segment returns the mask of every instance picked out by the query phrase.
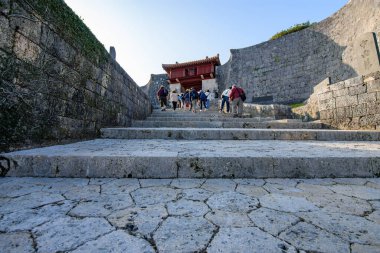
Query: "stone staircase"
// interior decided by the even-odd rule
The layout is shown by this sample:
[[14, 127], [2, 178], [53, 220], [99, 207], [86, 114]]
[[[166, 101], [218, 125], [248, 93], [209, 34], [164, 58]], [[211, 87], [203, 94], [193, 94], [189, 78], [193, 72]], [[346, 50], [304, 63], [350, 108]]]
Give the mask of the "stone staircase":
[[156, 110], [145, 121], [134, 121], [131, 128], [105, 128], [101, 130], [102, 139], [37, 149], [14, 152], [1, 155], [1, 174], [8, 176], [78, 177], [179, 178], [315, 178], [338, 177], [380, 177], [380, 131], [348, 131], [327, 129], [322, 123], [306, 122], [290, 119], [278, 119], [274, 116], [257, 115], [257, 117], [234, 118], [227, 114], [210, 111], [196, 113], [170, 110], [163, 112]]

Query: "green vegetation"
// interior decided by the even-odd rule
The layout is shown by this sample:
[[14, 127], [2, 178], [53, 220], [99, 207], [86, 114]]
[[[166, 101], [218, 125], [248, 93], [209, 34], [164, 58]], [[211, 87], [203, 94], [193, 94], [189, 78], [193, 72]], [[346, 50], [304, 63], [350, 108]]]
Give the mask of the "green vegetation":
[[311, 26], [312, 25], [308, 20], [307, 22], [299, 24], [297, 24], [293, 26], [274, 35], [270, 38], [270, 40], [274, 40], [282, 37], [288, 34], [296, 32], [302, 30]]
[[304, 103], [292, 103], [294, 104], [289, 104], [289, 106], [293, 109], [299, 107], [304, 106]]
[[[66, 40], [79, 50], [88, 59], [97, 63], [103, 63], [108, 58], [108, 54], [103, 45], [96, 38], [88, 27], [83, 23], [82, 19], [75, 14], [66, 4], [63, 0], [31, 0], [29, 2], [34, 10], [44, 19], [55, 27], [55, 28], [60, 34]], [[20, 0], [21, 5], [24, 1]]]

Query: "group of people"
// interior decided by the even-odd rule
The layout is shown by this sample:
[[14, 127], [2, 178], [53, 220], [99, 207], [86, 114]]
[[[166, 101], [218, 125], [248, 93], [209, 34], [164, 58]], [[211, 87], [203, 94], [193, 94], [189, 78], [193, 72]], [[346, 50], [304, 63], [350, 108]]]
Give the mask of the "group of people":
[[[199, 107], [201, 111], [209, 109], [210, 105], [210, 101], [214, 99], [213, 93], [208, 90], [204, 91], [202, 90], [198, 91], [194, 88], [189, 89], [184, 92], [179, 94], [175, 89], [169, 94], [166, 88], [162, 85], [157, 93], [157, 97], [160, 102], [162, 112], [165, 111], [168, 105], [168, 96], [172, 104], [174, 111], [178, 108], [191, 111], [195, 113]], [[243, 89], [234, 85], [223, 91], [220, 112], [224, 112], [224, 106], [226, 105], [226, 109], [227, 113], [230, 113], [230, 109], [232, 108], [233, 117], [242, 117], [243, 111], [243, 103], [242, 94], [245, 93]]]
[[236, 117], [242, 117], [243, 111], [243, 105], [244, 101], [241, 95], [245, 95], [245, 91], [240, 87], [235, 86], [237, 85], [232, 85], [232, 86], [224, 90], [222, 94], [222, 100], [221, 104], [220, 113], [224, 112], [224, 107], [226, 104], [226, 112], [228, 113], [232, 112], [233, 116]]
[[163, 85], [162, 85], [157, 93], [157, 97], [160, 102], [162, 112], [165, 111], [168, 104], [168, 96], [172, 104], [174, 110], [178, 109], [177, 108], [191, 111], [195, 113], [199, 106], [200, 111], [206, 111], [210, 106], [210, 102], [213, 98], [213, 97], [209, 90], [204, 91], [202, 90], [198, 91], [194, 88], [188, 89], [183, 93], [178, 93], [174, 89], [170, 94]]

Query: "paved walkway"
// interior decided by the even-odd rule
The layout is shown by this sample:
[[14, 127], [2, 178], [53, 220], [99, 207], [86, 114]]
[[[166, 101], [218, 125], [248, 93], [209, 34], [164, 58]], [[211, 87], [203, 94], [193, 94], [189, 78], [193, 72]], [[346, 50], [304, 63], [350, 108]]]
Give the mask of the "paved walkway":
[[0, 252], [150, 252], [279, 252], [367, 252], [380, 252], [380, 179], [269, 179], [168, 179], [73, 179], [51, 178], [0, 178]]

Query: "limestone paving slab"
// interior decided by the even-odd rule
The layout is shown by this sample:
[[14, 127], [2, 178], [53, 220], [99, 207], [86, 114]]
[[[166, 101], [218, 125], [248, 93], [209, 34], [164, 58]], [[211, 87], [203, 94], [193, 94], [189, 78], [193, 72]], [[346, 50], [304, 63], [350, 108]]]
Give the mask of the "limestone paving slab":
[[309, 222], [333, 234], [337, 235], [347, 241], [353, 243], [366, 244], [371, 245], [375, 245], [380, 246], [380, 224], [370, 221], [365, 218], [359, 216], [351, 215], [340, 213], [330, 213], [322, 211], [320, 212], [309, 212], [297, 213], [296, 215], [302, 218], [307, 222]]
[[[0, 208], [8, 211], [0, 215], [0, 247], [2, 252], [6, 249], [12, 252], [72, 252], [104, 252], [123, 251], [127, 245], [136, 252], [151, 252], [152, 249], [159, 252], [241, 252], [245, 248], [249, 252], [350, 252], [350, 243], [352, 252], [377, 252], [380, 248], [380, 225], [378, 219], [380, 208], [380, 201], [372, 198], [360, 199], [358, 195], [374, 189], [368, 183], [377, 183], [378, 179], [368, 178], [353, 180], [362, 183], [353, 185], [350, 179], [329, 180], [319, 179], [267, 179], [263, 180], [247, 179], [185, 179], [171, 180], [152, 179], [141, 184], [139, 179], [86, 179], [86, 183], [81, 183], [77, 179], [37, 178], [14, 178], [10, 182], [8, 178], [0, 178], [0, 185], [11, 183], [30, 186], [43, 186], [41, 190], [20, 196], [0, 198]], [[302, 190], [293, 197], [294, 192], [268, 193], [259, 198], [239, 192], [240, 187], [260, 189], [265, 192], [264, 187], [267, 183], [285, 187], [295, 187]], [[74, 208], [84, 203], [96, 200], [109, 211], [105, 217], [90, 217], [98, 211], [97, 206], [86, 206], [79, 217], [72, 216]], [[331, 191], [330, 186], [341, 186], [342, 191], [348, 187], [357, 187], [355, 196], [351, 194], [345, 195]], [[346, 204], [338, 208], [330, 209], [319, 204], [324, 203], [322, 199], [310, 198], [326, 198], [327, 207], [342, 198]], [[84, 189], [82, 196], [75, 199], [74, 195], [78, 190], [78, 182]], [[97, 199], [86, 188], [93, 189], [102, 188]], [[125, 201], [125, 207], [120, 196], [132, 198], [134, 201]], [[73, 196], [69, 200], [62, 197], [71, 192]], [[67, 182], [67, 190], [59, 182]], [[53, 191], [53, 185], [57, 185], [58, 191]], [[100, 184], [87, 184], [96, 181]], [[206, 185], [207, 190], [199, 187]], [[354, 206], [349, 210], [350, 203]], [[307, 191], [308, 185], [312, 189]], [[371, 209], [367, 210], [369, 204]]]
[[276, 177], [280, 178], [347, 177], [372, 177], [380, 173], [380, 142], [325, 142], [311, 141], [307, 142], [297, 141], [276, 141], [192, 140], [133, 140], [99, 139], [96, 140], [2, 154], [3, 157], [12, 161], [7, 176], [37, 176], [60, 177], [108, 177], [157, 178], [263, 178]]
[[166, 203], [177, 199], [178, 197], [179, 192], [178, 190], [167, 187], [161, 186], [157, 186], [159, 187], [155, 187], [141, 188], [136, 190], [131, 193], [131, 195], [135, 203], [139, 206], [153, 205], [162, 203]]
[[345, 252], [350, 252], [350, 244], [342, 239], [317, 227], [310, 224], [303, 222], [299, 223], [280, 234], [280, 238], [290, 243], [299, 249], [304, 250], [308, 252], [324, 252], [328, 253]]
[[179, 197], [186, 199], [197, 201], [204, 201], [208, 199], [209, 197], [213, 195], [213, 192], [208, 190], [196, 188], [194, 189], [184, 189], [179, 195]]
[[112, 225], [118, 228], [125, 229], [134, 234], [141, 234], [147, 237], [152, 237], [153, 232], [157, 229], [162, 222], [168, 215], [167, 211], [163, 204], [158, 205], [152, 205], [148, 207], [135, 207], [129, 208], [115, 212], [108, 216], [107, 219]]
[[230, 212], [243, 212], [247, 213], [250, 211], [258, 208], [259, 201], [255, 198], [240, 193], [234, 192], [223, 192], [215, 194], [208, 199], [206, 203], [210, 208], [214, 210], [218, 210]]
[[333, 185], [335, 186], [331, 186], [328, 188], [337, 193], [351, 197], [354, 197], [367, 200], [380, 200], [380, 189], [376, 189], [374, 188], [355, 185]]
[[333, 194], [329, 193], [325, 194], [313, 194], [309, 196], [306, 196], [306, 199], [313, 203], [327, 212], [335, 212], [348, 214], [352, 214], [356, 215], [361, 216], [372, 211], [371, 205], [366, 201], [358, 198], [354, 198], [348, 197], [344, 195], [338, 194]]
[[0, 219], [0, 231], [4, 232], [29, 231], [38, 226], [47, 222], [52, 221], [58, 218], [64, 218], [69, 211], [74, 207], [75, 203], [71, 201], [63, 201], [58, 203], [42, 206], [44, 207], [29, 209], [21, 209], [11, 213], [4, 215], [2, 219]]
[[20, 253], [34, 253], [35, 251], [34, 247], [33, 246], [33, 240], [30, 233], [26, 232], [16, 232], [18, 233], [14, 233], [0, 234], [0, 248], [2, 253], [11, 253], [15, 252]]
[[296, 224], [300, 221], [299, 217], [288, 213], [274, 210], [262, 207], [256, 210], [254, 210], [248, 214], [249, 217], [256, 226], [269, 233], [275, 236], [286, 229]]
[[180, 200], [174, 202], [170, 202], [167, 204], [167, 208], [169, 215], [177, 216], [181, 215], [182, 216], [187, 216], [202, 217], [211, 210], [209, 208], [204, 202], [198, 201], [188, 200], [184, 199], [180, 199]]
[[88, 218], [80, 219], [70, 218], [66, 218], [60, 218], [37, 227], [32, 230], [36, 236], [36, 240], [38, 252], [45, 252], [47, 253], [52, 252], [73, 250], [82, 244], [90, 240], [93, 240], [114, 230], [115, 230], [104, 218]]
[[243, 228], [221, 228], [207, 249], [207, 252], [211, 253], [218, 252], [245, 252], [260, 253], [264, 252], [275, 253], [282, 253], [286, 252], [291, 253], [296, 253], [297, 251], [294, 247], [285, 242], [280, 239], [274, 237], [269, 234], [262, 231], [257, 228], [253, 227], [245, 227]]
[[279, 194], [269, 194], [264, 196], [259, 198], [259, 199], [261, 206], [271, 209], [282, 211], [295, 213], [296, 212], [304, 212], [315, 211], [319, 209], [319, 208], [305, 198], [303, 197], [298, 197], [290, 196]]
[[88, 242], [71, 252], [76, 253], [99, 252], [119, 253], [120, 252], [135, 252], [154, 253], [155, 251], [153, 247], [146, 240], [132, 236], [125, 232], [119, 230], [105, 235], [101, 237], [94, 240]]
[[201, 217], [168, 217], [154, 234], [154, 238], [159, 252], [167, 253], [176, 252], [200, 252], [206, 248], [216, 228], [212, 223]]
[[254, 226], [253, 222], [248, 217], [247, 213], [243, 212], [233, 212], [217, 210], [213, 210], [215, 211], [210, 212], [205, 215], [205, 218], [211, 222], [219, 227], [245, 227]]
[[96, 199], [91, 200], [80, 203], [71, 210], [69, 214], [76, 217], [103, 217], [107, 216], [113, 212], [117, 210], [125, 209], [134, 205], [132, 198], [127, 194], [116, 194], [112, 195], [103, 195]]
[[30, 209], [40, 207], [46, 205], [55, 203], [63, 201], [65, 199], [62, 195], [58, 194], [53, 194], [46, 192], [33, 192], [33, 193], [15, 198], [9, 199], [5, 199], [5, 204], [3, 201], [4, 199], [0, 199], [0, 214], [5, 214], [14, 212], [19, 210], [26, 209]]

